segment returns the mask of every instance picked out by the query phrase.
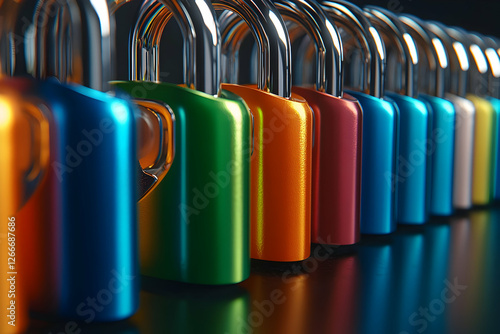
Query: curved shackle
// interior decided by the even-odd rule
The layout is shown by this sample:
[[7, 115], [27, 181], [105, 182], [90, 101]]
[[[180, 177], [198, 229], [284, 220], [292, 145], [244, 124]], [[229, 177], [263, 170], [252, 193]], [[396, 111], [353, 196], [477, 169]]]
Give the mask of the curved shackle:
[[486, 43], [486, 38], [482, 36], [477, 33], [469, 33], [467, 36], [474, 44], [479, 46], [487, 61], [488, 65], [488, 70], [487, 95], [496, 97], [498, 94], [498, 87], [500, 75], [500, 61], [499, 56], [496, 51], [495, 46], [491, 47]]
[[417, 94], [417, 67], [419, 60], [415, 43], [411, 35], [407, 33], [405, 28], [398, 18], [390, 12], [379, 7], [373, 6], [368, 6], [364, 8], [366, 15], [384, 38], [384, 43], [386, 47], [387, 56], [389, 57], [389, 47], [395, 48], [400, 62], [404, 67], [403, 73], [390, 73], [391, 66], [387, 65], [386, 72], [386, 89], [394, 91], [401, 91], [405, 96], [415, 97]]
[[343, 91], [343, 49], [340, 35], [337, 28], [331, 19], [315, 1], [303, 0], [278, 0], [274, 2], [283, 17], [288, 19], [300, 26], [304, 28], [314, 42], [316, 49], [316, 90], [338, 97], [342, 97]]
[[[487, 36], [481, 36], [487, 48], [486, 51], [486, 55], [491, 67], [497, 68], [498, 66], [494, 64], [496, 62], [493, 53], [494, 52], [496, 53], [496, 57], [500, 62], [500, 45], [497, 39], [493, 37]], [[500, 78], [494, 76], [489, 84], [489, 91], [492, 92], [496, 98], [500, 98]]]
[[361, 90], [375, 97], [381, 98], [384, 94], [384, 83], [386, 55], [385, 46], [378, 32], [369, 21], [360, 8], [348, 2], [339, 0], [337, 1], [322, 1], [321, 4], [324, 11], [333, 18], [335, 24], [351, 34], [360, 43], [363, 54], [364, 62], [362, 65], [363, 69], [362, 73], [363, 77]]
[[258, 62], [257, 85], [259, 89], [266, 91], [285, 98], [291, 98], [291, 45], [289, 35], [284, 22], [276, 7], [270, 1], [264, 0], [213, 0], [212, 4], [216, 10], [225, 10], [219, 19], [222, 36], [222, 45], [229, 50], [230, 56], [238, 50], [245, 31], [249, 28], [253, 35], [258, 48]]
[[138, 19], [131, 35], [130, 45], [131, 49], [130, 79], [137, 80], [159, 81], [159, 43], [166, 24], [172, 15], [178, 23], [184, 39], [184, 82], [188, 87], [213, 95], [218, 95], [221, 81], [220, 68], [220, 35], [217, 22], [213, 8], [206, 0], [163, 0], [155, 1], [149, 0], [144, 2], [140, 10]]
[[464, 45], [459, 41], [452, 38], [446, 30], [448, 28], [441, 23], [433, 21], [429, 21], [424, 23], [425, 28], [436, 36], [442, 43], [448, 55], [449, 64], [449, 70], [448, 75], [445, 75], [445, 91], [456, 95], [464, 97], [467, 91], [468, 76], [467, 74], [470, 66], [469, 55]]
[[[306, 0], [278, 0], [273, 3], [283, 18], [296, 24], [296, 28], [289, 29], [289, 35], [296, 37], [300, 35], [299, 31], [305, 30], [314, 42], [316, 49], [317, 66], [316, 75], [316, 90], [338, 97], [342, 97], [343, 87], [342, 67], [343, 63], [343, 53], [341, 40], [337, 29], [331, 20], [318, 4], [312, 1]], [[241, 45], [241, 41], [245, 38], [249, 30], [247, 26], [241, 24], [241, 18], [234, 15], [228, 16], [224, 15], [221, 19], [221, 29], [222, 38], [232, 44], [227, 49], [229, 56], [235, 58], [235, 54], [237, 54]]]
[[417, 43], [422, 57], [426, 62], [427, 68], [422, 65], [420, 74], [425, 80], [420, 81], [420, 87], [425, 93], [442, 98], [445, 92], [445, 83], [449, 76], [449, 55], [441, 40], [432, 31], [425, 29], [425, 23], [418, 18], [410, 15], [401, 15], [399, 18], [405, 26], [407, 30]]
[[458, 27], [447, 27], [446, 32], [454, 39], [462, 43], [470, 55], [470, 58], [474, 61], [470, 62], [475, 66], [470, 66], [468, 72], [468, 83], [467, 92], [482, 96], [487, 94], [488, 84], [488, 76], [489, 66], [481, 47], [469, 39], [468, 32]]
[[[78, 60], [79, 74], [76, 80], [80, 84], [96, 90], [103, 91], [109, 90], [109, 82], [114, 78], [113, 55], [113, 46], [115, 30], [114, 21], [111, 19], [106, 0], [73, 0], [66, 2], [53, 0], [36, 1], [33, 18], [33, 26], [35, 46], [33, 51], [34, 55], [34, 71], [36, 78], [45, 78], [51, 75], [48, 64], [48, 50], [57, 46], [61, 47], [73, 57], [71, 61]], [[48, 27], [69, 12], [71, 20], [65, 20], [70, 27], [64, 27], [70, 29], [69, 36], [54, 29], [52, 36]], [[63, 71], [60, 80], [64, 82], [68, 80], [68, 72]], [[68, 54], [59, 54], [56, 59], [63, 61]], [[71, 42], [70, 53], [64, 43]], [[87, 55], [75, 55], [81, 51]]]
[[[68, 1], [48, 0], [28, 0], [24, 1], [6, 0], [0, 3], [0, 11], [4, 16], [0, 21], [0, 42], [2, 53], [0, 64], [0, 72], [9, 75], [21, 75], [30, 74], [38, 78], [45, 78], [51, 74], [48, 65], [49, 59], [48, 52], [62, 45], [67, 50], [65, 43], [70, 43], [74, 54], [84, 50], [88, 53], [86, 57], [78, 54], [79, 82], [86, 86], [99, 90], [107, 90], [108, 84], [112, 77], [111, 39], [114, 28], [108, 14], [106, 0], [72, 0]], [[58, 28], [52, 27], [55, 22], [60, 23], [64, 20], [62, 25], [78, 38], [67, 36], [66, 30], [59, 34]], [[10, 54], [4, 58], [3, 52]], [[76, 59], [76, 55], [72, 54], [71, 58]], [[28, 38], [28, 34], [32, 34], [32, 38]], [[69, 21], [66, 15], [70, 15]], [[86, 33], [82, 34], [83, 29]]]

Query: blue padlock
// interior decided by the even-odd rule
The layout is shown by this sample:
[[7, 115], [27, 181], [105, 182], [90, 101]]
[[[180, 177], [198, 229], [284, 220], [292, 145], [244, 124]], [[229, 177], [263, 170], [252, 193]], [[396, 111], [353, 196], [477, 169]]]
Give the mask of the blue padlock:
[[[58, 3], [43, 3], [43, 7], [31, 8], [17, 14], [32, 20], [35, 39], [24, 39], [24, 50], [34, 50], [33, 58], [27, 57], [25, 61], [36, 60], [33, 68], [25, 67], [41, 79], [52, 74], [61, 74], [61, 78], [82, 82], [85, 86], [73, 84], [62, 84], [55, 79], [41, 80], [26, 79], [30, 82], [24, 92], [25, 97], [35, 96], [45, 104], [50, 112], [50, 168], [39, 189], [20, 212], [19, 217], [31, 231], [30, 261], [33, 265], [28, 269], [30, 304], [32, 311], [49, 316], [81, 320], [87, 323], [95, 321], [114, 321], [130, 317], [138, 307], [139, 282], [137, 242], [137, 200], [157, 185], [168, 170], [173, 158], [173, 118], [168, 106], [152, 101], [137, 101], [142, 107], [144, 117], [156, 121], [155, 127], [162, 135], [152, 137], [155, 158], [145, 169], [139, 166], [137, 148], [137, 119], [140, 111], [124, 94], [121, 98], [103, 92], [111, 75], [112, 61], [110, 55], [113, 27], [105, 1], [76, 0], [73, 6], [65, 7]], [[86, 34], [78, 35], [75, 28], [70, 35], [60, 34], [53, 40], [43, 31], [50, 19], [73, 24], [64, 18], [70, 10], [72, 15], [79, 15]], [[78, 43], [87, 54], [75, 58], [80, 62], [60, 63], [61, 67], [47, 66], [47, 50], [54, 49], [69, 52], [77, 52]], [[7, 73], [23, 73], [22, 65], [16, 64]], [[7, 27], [7, 32], [16, 31], [14, 27]], [[54, 17], [49, 17], [48, 13], [59, 13]], [[68, 37], [73, 43], [63, 43]]]
[[432, 109], [432, 130], [426, 148], [432, 161], [430, 197], [430, 214], [435, 215], [450, 215], [454, 212], [453, 203], [453, 174], [454, 164], [456, 111], [453, 103], [444, 98], [445, 86], [445, 72], [448, 67], [448, 56], [443, 44], [439, 39], [424, 29], [424, 25], [418, 18], [407, 16], [400, 16], [401, 20], [408, 32], [418, 44], [418, 57], [426, 61], [420, 62], [419, 71], [419, 98], [427, 103]]
[[376, 7], [370, 6], [365, 8], [365, 14], [380, 33], [386, 46], [388, 62], [386, 77], [386, 95], [395, 101], [400, 111], [400, 130], [399, 153], [398, 159], [399, 168], [394, 181], [398, 183], [398, 223], [411, 224], [421, 224], [427, 222], [429, 210], [428, 193], [431, 188], [431, 158], [432, 153], [427, 147], [431, 138], [432, 119], [431, 111], [425, 103], [417, 99], [416, 67], [419, 63], [415, 42], [395, 15], [386, 10]]

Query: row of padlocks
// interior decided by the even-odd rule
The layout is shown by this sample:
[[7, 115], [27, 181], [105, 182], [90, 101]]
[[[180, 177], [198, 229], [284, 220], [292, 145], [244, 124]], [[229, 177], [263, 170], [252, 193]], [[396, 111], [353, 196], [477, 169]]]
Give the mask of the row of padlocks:
[[[14, 299], [18, 319], [27, 319], [27, 310], [44, 315], [89, 321], [113, 321], [131, 316], [138, 307], [139, 275], [197, 284], [218, 285], [239, 283], [250, 275], [250, 258], [271, 261], [301, 261], [310, 256], [310, 244], [349, 245], [357, 243], [361, 234], [388, 234], [394, 232], [397, 224], [425, 224], [431, 215], [446, 216], [475, 205], [486, 205], [500, 196], [498, 156], [500, 98], [500, 41], [492, 38], [370, 6], [362, 9], [346, 1], [280, 0], [145, 0], [130, 35], [129, 51], [115, 50], [115, 12], [126, 0], [0, 1], [0, 174], [1, 272], [17, 279], [15, 298], [6, 297], [13, 284], [2, 278], [1, 308], [9, 310]], [[159, 82], [160, 61], [159, 42], [169, 19], [176, 19], [184, 38], [184, 85]], [[130, 81], [113, 81], [116, 57], [128, 57], [130, 62]], [[242, 84], [237, 81], [242, 68], [255, 75], [255, 84]], [[254, 38], [255, 45], [249, 57], [241, 57], [245, 38]], [[21, 330], [27, 324], [20, 321], [17, 327], [7, 326], [4, 330]], [[88, 298], [95, 298], [100, 308], [88, 306]]]

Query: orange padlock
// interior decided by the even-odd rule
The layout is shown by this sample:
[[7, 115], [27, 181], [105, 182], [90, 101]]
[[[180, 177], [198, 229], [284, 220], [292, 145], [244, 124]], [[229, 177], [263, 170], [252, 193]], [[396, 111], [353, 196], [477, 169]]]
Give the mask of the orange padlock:
[[[259, 57], [260, 61], [258, 87], [229, 84], [223, 84], [223, 88], [243, 97], [254, 117], [254, 149], [251, 161], [251, 258], [275, 261], [298, 261], [307, 258], [310, 252], [312, 147], [313, 141], [313, 116], [310, 107], [302, 97], [291, 94], [291, 78], [290, 69], [291, 57], [289, 36], [284, 22], [276, 8], [267, 1], [240, 1], [218, 0], [213, 2], [215, 9], [228, 9], [237, 14], [248, 24], [260, 48]], [[235, 20], [232, 13], [228, 11], [222, 14], [219, 20], [223, 38], [223, 49], [226, 54], [231, 45], [238, 42], [238, 34], [246, 27], [242, 21]]]

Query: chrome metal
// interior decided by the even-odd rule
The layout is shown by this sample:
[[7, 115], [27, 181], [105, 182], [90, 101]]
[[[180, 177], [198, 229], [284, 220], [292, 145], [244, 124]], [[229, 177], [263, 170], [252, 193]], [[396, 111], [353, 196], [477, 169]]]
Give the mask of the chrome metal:
[[452, 39], [446, 30], [448, 28], [439, 22], [432, 21], [424, 23], [425, 28], [434, 34], [443, 44], [448, 55], [449, 64], [449, 70], [448, 75], [445, 75], [444, 80], [444, 91], [463, 97], [466, 95], [468, 78], [467, 73], [470, 63], [469, 54], [462, 42]]
[[340, 27], [349, 32], [359, 43], [365, 62], [361, 64], [362, 70], [361, 90], [368, 93], [373, 96], [381, 98], [384, 93], [384, 80], [386, 61], [386, 54], [385, 47], [377, 30], [364, 15], [363, 11], [348, 2], [339, 0], [334, 2], [330, 1], [321, 1], [322, 8], [332, 17], [337, 27]]
[[220, 69], [220, 35], [217, 22], [213, 8], [206, 0], [191, 1], [187, 0], [163, 0], [159, 2], [148, 0], [141, 7], [138, 20], [131, 36], [131, 58], [130, 79], [135, 80], [159, 81], [159, 55], [158, 51], [160, 39], [166, 24], [172, 15], [178, 23], [185, 41], [184, 48], [184, 83], [189, 87], [213, 95], [218, 95], [221, 80]]
[[383, 36], [388, 58], [395, 54], [396, 58], [404, 68], [399, 70], [395, 68], [397, 63], [387, 63], [386, 72], [386, 89], [411, 97], [417, 97], [417, 83], [419, 58], [416, 52], [416, 46], [412, 37], [407, 33], [405, 28], [396, 16], [390, 12], [379, 7], [371, 6], [364, 7], [364, 9], [370, 21]]
[[457, 27], [447, 27], [446, 30], [449, 36], [463, 44], [472, 61], [470, 63], [474, 65], [469, 67], [468, 74], [468, 79], [467, 92], [480, 96], [485, 96], [488, 89], [488, 71], [490, 70], [483, 51], [476, 43], [470, 40], [466, 31]]
[[[30, 74], [38, 78], [44, 78], [56, 74], [61, 74], [63, 82], [73, 75], [77, 76], [76, 80], [86, 86], [103, 91], [108, 90], [108, 82], [113, 78], [112, 54], [113, 50], [112, 44], [114, 29], [114, 21], [110, 18], [106, 0], [72, 0], [68, 1], [46, 0], [31, 0], [19, 2], [11, 0], [7, 0], [0, 5], [0, 12], [9, 18], [1, 18], [0, 44], [7, 47], [5, 51], [11, 54], [6, 57], [0, 57], [7, 60], [0, 65], [3, 72], [12, 75], [23, 75]], [[56, 64], [49, 58], [50, 52], [55, 52], [70, 63], [64, 65]], [[86, 54], [82, 58], [80, 50]], [[70, 51], [71, 56], [66, 57]]]
[[[219, 17], [220, 29], [226, 33], [222, 37], [222, 45], [227, 45], [227, 49], [223, 50], [223, 54], [234, 54], [234, 51], [239, 49], [240, 37], [249, 26], [259, 49], [258, 56], [258, 70], [257, 85], [259, 89], [287, 98], [291, 97], [291, 45], [288, 32], [285, 24], [277, 9], [268, 0], [214, 0], [212, 4], [216, 10], [228, 10], [234, 14], [224, 13]], [[235, 19], [235, 13], [243, 22]], [[243, 20], [248, 26], [244, 26]]]
[[427, 66], [421, 66], [419, 74], [425, 80], [420, 80], [419, 91], [442, 98], [445, 91], [445, 83], [449, 75], [449, 56], [440, 38], [430, 31], [425, 28], [425, 23], [413, 16], [403, 15], [399, 18], [405, 26], [407, 30], [418, 44], [419, 50], [421, 54], [421, 58]]
[[343, 55], [342, 45], [339, 32], [333, 22], [322, 9], [321, 6], [312, 1], [296, 0], [278, 0], [273, 3], [284, 18], [293, 21], [299, 26], [304, 27], [316, 46], [316, 89], [338, 97], [342, 97], [343, 83], [343, 73], [342, 69]]
[[487, 96], [498, 97], [499, 89], [500, 67], [500, 59], [498, 54], [496, 51], [496, 45], [493, 39], [489, 39], [477, 33], [470, 33], [466, 36], [475, 44], [478, 45], [483, 52], [488, 64], [488, 69]]
[[[295, 23], [298, 27], [289, 27], [288, 32], [291, 40], [293, 35], [294, 39], [303, 36], [302, 32], [305, 27], [307, 33], [313, 39], [316, 50], [317, 67], [315, 73], [316, 89], [338, 97], [342, 96], [343, 85], [342, 68], [343, 54], [342, 45], [338, 31], [333, 23], [319, 5], [311, 1], [299, 0], [278, 0], [273, 2], [280, 14], [286, 21]], [[246, 25], [242, 26], [240, 16], [223, 14], [221, 18], [221, 32], [223, 39], [228, 41], [223, 48], [223, 52], [227, 57], [229, 67], [227, 73], [229, 82], [237, 82], [237, 76], [234, 68], [234, 64], [238, 63], [238, 55], [241, 44], [250, 29]]]

